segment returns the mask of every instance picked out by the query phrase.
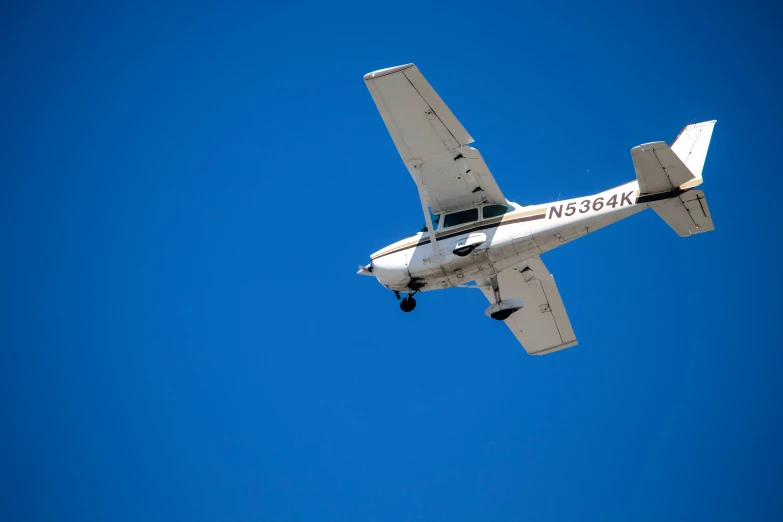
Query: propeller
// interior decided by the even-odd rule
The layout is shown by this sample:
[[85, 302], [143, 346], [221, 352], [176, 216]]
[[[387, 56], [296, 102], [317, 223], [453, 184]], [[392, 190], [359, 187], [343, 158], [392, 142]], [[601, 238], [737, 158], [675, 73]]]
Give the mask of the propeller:
[[365, 266], [359, 265], [359, 271], [356, 273], [360, 275], [365, 275], [372, 276], [373, 267], [371, 261], [371, 263]]

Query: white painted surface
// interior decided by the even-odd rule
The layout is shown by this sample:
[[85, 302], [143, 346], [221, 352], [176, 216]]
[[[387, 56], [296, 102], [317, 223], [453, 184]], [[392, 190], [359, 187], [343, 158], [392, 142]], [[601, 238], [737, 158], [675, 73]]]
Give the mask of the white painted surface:
[[655, 142], [634, 147], [631, 151], [634, 166], [641, 194], [656, 194], [670, 191], [693, 180], [694, 176], [680, 159], [669, 147], [665, 142]]
[[[417, 186], [428, 226], [427, 234], [419, 233], [397, 242], [373, 254], [371, 266], [360, 267], [359, 274], [371, 272], [384, 287], [407, 293], [414, 287], [421, 292], [465, 285], [474, 280], [491, 303], [488, 312], [525, 305], [504, 321], [529, 354], [544, 354], [574, 346], [577, 342], [557, 286], [539, 255], [651, 207], [679, 234], [683, 237], [715, 229], [702, 191], [689, 189], [701, 182], [701, 174], [715, 121], [687, 126], [671, 147], [662, 141], [644, 144], [632, 149], [632, 157], [638, 180], [589, 196], [525, 207], [506, 201], [479, 152], [468, 146], [473, 140], [413, 64], [371, 72], [364, 78], [396, 146]], [[480, 220], [434, 231], [430, 220], [427, 205], [437, 214], [476, 207]], [[501, 217], [483, 219], [482, 205], [509, 202], [515, 209]], [[657, 194], [670, 199], [636, 204], [639, 194]], [[480, 245], [465, 257], [454, 254], [454, 248], [473, 244]], [[489, 280], [497, 277], [501, 302], [497, 304]], [[673, 197], [668, 194], [686, 191]]]
[[466, 146], [474, 140], [452, 113], [415, 66], [409, 65], [379, 71], [365, 75], [365, 81], [397, 149], [414, 180], [424, 188], [421, 196], [434, 213], [438, 214], [451, 210], [475, 206], [484, 202], [506, 203], [505, 199], [477, 149]]
[[686, 126], [671, 146], [672, 151], [679, 157], [690, 171], [696, 178], [701, 179], [703, 169], [716, 120], [713, 120]]
[[[541, 260], [537, 257], [528, 260], [513, 268], [500, 273], [497, 278], [502, 302], [522, 299], [526, 306], [514, 313], [504, 322], [529, 354], [536, 355], [548, 353], [576, 345], [577, 341], [559, 292], [551, 275]], [[492, 288], [483, 285], [481, 289], [491, 304], [495, 302]]]
[[651, 203], [650, 207], [676, 232], [682, 237], [688, 237], [695, 234], [712, 231], [715, 229], [703, 190], [692, 190], [675, 198], [658, 202]]

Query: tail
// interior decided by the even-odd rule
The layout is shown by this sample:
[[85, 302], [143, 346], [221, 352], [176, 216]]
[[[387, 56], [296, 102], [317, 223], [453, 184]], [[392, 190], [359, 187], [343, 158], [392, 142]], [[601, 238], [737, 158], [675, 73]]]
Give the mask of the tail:
[[637, 203], [645, 202], [682, 237], [714, 230], [714, 225], [702, 190], [691, 190], [703, 182], [702, 173], [714, 126], [715, 120], [686, 126], [678, 136], [670, 147], [664, 142], [655, 142], [638, 146], [631, 151], [640, 191]]
[[[706, 158], [713, 130], [716, 120], [686, 126], [680, 133], [671, 146], [671, 149], [685, 165], [694, 177], [694, 181], [690, 182], [690, 187], [699, 186], [702, 182], [702, 172]], [[690, 188], [682, 186], [680, 188]]]

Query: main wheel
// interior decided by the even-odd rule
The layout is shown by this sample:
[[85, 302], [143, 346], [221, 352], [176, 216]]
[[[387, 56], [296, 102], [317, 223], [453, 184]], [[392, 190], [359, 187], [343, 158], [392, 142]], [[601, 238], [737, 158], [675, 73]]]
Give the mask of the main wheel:
[[416, 306], [416, 302], [414, 298], [409, 295], [400, 301], [400, 309], [404, 312], [410, 312], [414, 310]]
[[516, 309], [508, 309], [504, 310], [501, 310], [497, 312], [492, 313], [491, 316], [492, 318], [500, 321], [504, 321], [510, 317], [512, 313], [516, 311]]

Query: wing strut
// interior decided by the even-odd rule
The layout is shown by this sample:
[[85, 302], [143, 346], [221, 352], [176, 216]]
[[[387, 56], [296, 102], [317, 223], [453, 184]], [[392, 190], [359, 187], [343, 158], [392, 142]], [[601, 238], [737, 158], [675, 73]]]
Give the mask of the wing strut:
[[436, 237], [427, 203], [427, 196], [422, 181], [422, 177], [420, 169], [421, 163], [416, 162], [412, 167], [413, 171], [413, 176], [416, 181], [418, 189], [429, 237], [434, 256], [435, 262], [439, 264], [441, 262], [438, 249]]
[[491, 285], [494, 295], [495, 299], [495, 303], [500, 303], [501, 299], [498, 282], [497, 275], [495, 275], [490, 277], [490, 281]]

